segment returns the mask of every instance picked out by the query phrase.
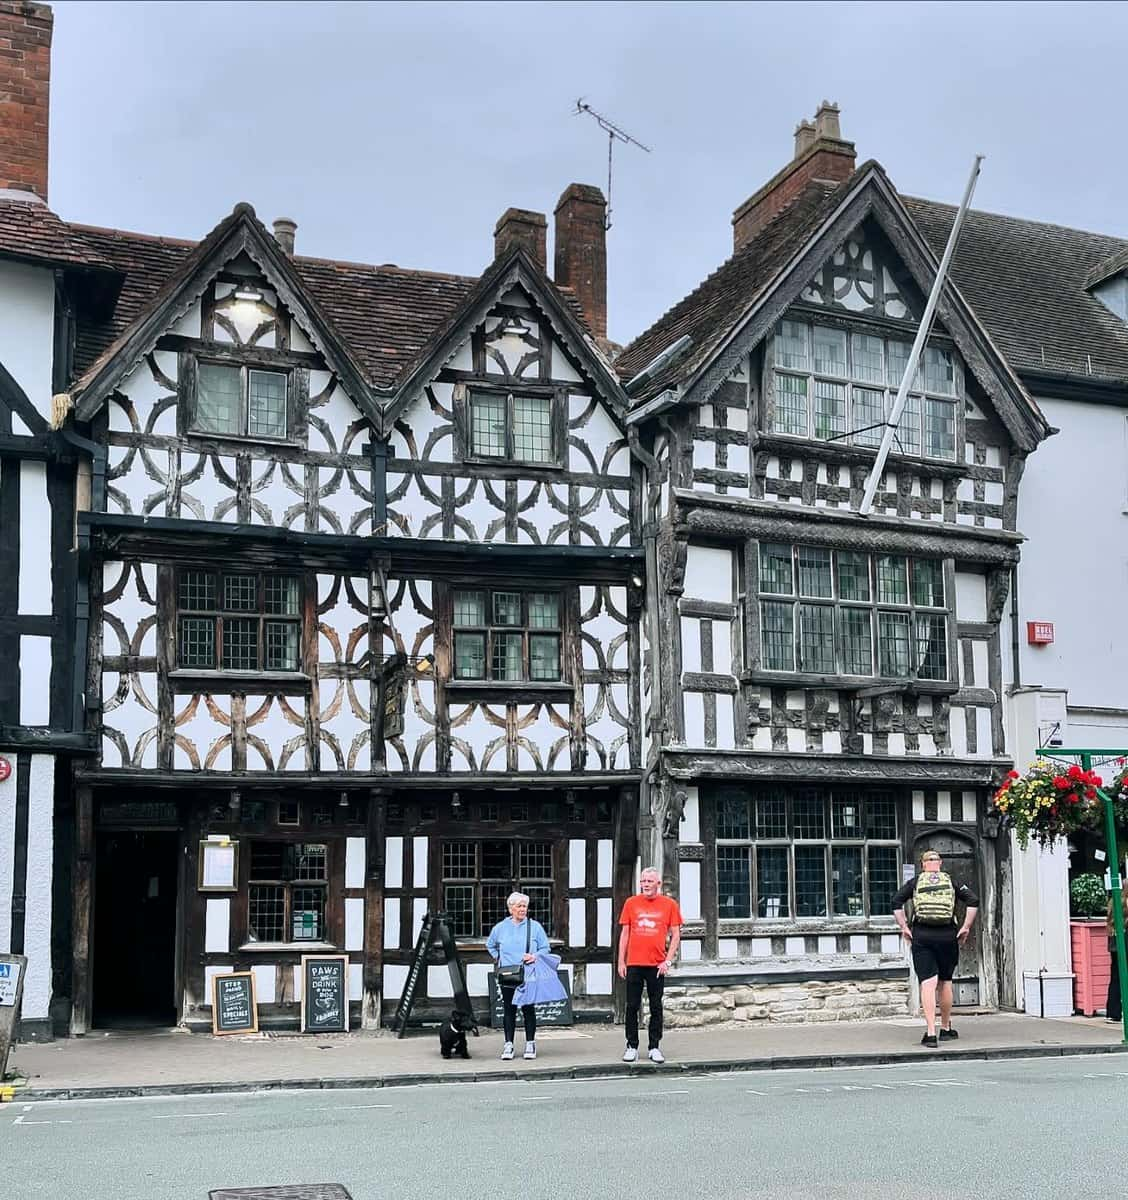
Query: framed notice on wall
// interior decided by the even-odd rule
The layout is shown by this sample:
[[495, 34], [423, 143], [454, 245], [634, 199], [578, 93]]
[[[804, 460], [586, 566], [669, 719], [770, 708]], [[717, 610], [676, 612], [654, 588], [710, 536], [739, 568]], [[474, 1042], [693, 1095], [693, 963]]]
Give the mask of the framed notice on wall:
[[254, 1033], [258, 1031], [257, 1010], [253, 972], [220, 973], [212, 978], [212, 1013], [213, 1035], [225, 1035], [239, 1033]]
[[200, 842], [198, 880], [198, 890], [204, 892], [224, 892], [236, 890], [238, 875], [238, 843], [226, 838], [210, 838]]

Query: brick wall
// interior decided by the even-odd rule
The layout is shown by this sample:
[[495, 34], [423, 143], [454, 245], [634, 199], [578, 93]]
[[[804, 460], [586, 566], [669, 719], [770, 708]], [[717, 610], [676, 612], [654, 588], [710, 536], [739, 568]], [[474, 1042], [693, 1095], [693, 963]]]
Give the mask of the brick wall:
[[0, 189], [31, 190], [46, 201], [48, 178], [48, 135], [50, 64], [53, 13], [48, 5], [17, 0], [0, 0]]

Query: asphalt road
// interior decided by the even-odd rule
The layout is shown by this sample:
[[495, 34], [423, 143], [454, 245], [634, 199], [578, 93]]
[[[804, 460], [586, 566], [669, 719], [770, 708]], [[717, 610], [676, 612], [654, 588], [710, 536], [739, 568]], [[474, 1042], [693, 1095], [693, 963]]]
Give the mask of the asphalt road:
[[1128, 1066], [1117, 1057], [967, 1063], [940, 1062], [921, 1071], [898, 1067], [688, 1077], [663, 1073], [611, 1080], [439, 1085], [355, 1091], [297, 1092], [166, 1099], [9, 1104], [0, 1108], [0, 1178], [6, 1200], [204, 1200], [211, 1188], [330, 1182], [344, 1183], [355, 1200], [417, 1200], [446, 1197], [474, 1200], [595, 1200], [665, 1196], [729, 1200], [784, 1197], [915, 1198], [966, 1200], [1120, 1194], [1128, 1171]]

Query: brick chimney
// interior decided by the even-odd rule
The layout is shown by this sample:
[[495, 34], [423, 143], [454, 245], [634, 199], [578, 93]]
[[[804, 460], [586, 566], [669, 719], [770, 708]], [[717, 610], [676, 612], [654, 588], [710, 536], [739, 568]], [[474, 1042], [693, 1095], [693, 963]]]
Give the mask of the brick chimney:
[[48, 133], [50, 66], [53, 14], [49, 5], [18, 0], [0, 0], [0, 190], [31, 192], [46, 202], [48, 178]]
[[283, 252], [290, 257], [294, 257], [297, 224], [292, 218], [284, 217], [278, 217], [272, 222], [273, 235]]
[[607, 337], [606, 201], [600, 188], [573, 182], [562, 194], [555, 209], [555, 281], [558, 285], [571, 288], [580, 304], [593, 334], [602, 343]]
[[792, 161], [738, 208], [733, 215], [734, 251], [739, 251], [785, 207], [798, 196], [812, 181], [838, 183], [848, 178], [855, 170], [856, 150], [853, 143], [842, 139], [837, 105], [824, 100], [815, 114], [814, 123], [804, 120], [795, 129], [795, 152]]
[[509, 207], [498, 220], [494, 230], [495, 258], [499, 258], [515, 244], [523, 247], [542, 269], [547, 270], [547, 219], [543, 213]]

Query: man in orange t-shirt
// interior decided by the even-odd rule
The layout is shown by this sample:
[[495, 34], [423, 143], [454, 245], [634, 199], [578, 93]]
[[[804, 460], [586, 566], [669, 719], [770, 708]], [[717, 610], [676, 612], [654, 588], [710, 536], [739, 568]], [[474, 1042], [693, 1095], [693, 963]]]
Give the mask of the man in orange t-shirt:
[[650, 1017], [648, 1031], [649, 1059], [657, 1065], [665, 1061], [659, 1046], [663, 1030], [662, 997], [665, 977], [677, 954], [683, 921], [678, 904], [672, 899], [660, 894], [661, 874], [653, 867], [644, 869], [639, 880], [640, 894], [628, 899], [622, 909], [619, 922], [621, 927], [618, 960], [618, 975], [626, 981], [626, 1049], [623, 1056], [623, 1062], [636, 1062], [638, 1057], [639, 1035], [638, 1021], [644, 984], [647, 992]]

